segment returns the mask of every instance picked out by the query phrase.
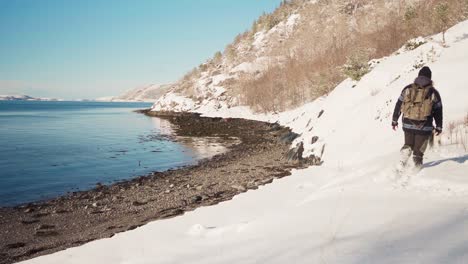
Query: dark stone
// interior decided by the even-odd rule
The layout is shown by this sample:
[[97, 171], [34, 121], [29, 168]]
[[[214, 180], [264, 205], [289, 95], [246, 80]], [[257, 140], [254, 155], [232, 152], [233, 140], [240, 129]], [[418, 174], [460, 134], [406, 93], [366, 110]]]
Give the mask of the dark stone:
[[203, 197], [198, 195], [193, 197], [190, 199], [191, 204], [192, 203], [200, 203], [203, 199]]
[[132, 204], [132, 205], [137, 206], [142, 206], [147, 204], [149, 202], [145, 201], [134, 201]]
[[53, 236], [57, 236], [59, 233], [57, 231], [53, 230], [37, 230], [36, 232], [36, 236], [44, 237]]
[[44, 217], [49, 215], [49, 213], [45, 212], [41, 212], [43, 213], [38, 213], [32, 216], [35, 218], [39, 218]]
[[319, 118], [323, 115], [324, 111], [325, 110], [321, 110], [318, 115], [318, 119]]
[[55, 227], [55, 225], [41, 224], [43, 225], [40, 225], [37, 229], [37, 230], [41, 230], [54, 229]]
[[289, 150], [286, 155], [286, 158], [288, 162], [295, 161], [301, 161], [303, 158], [303, 153], [304, 149], [303, 142], [299, 142], [296, 147]]
[[313, 136], [311, 140], [311, 144], [312, 144], [316, 143], [319, 139], [319, 137], [317, 136]]
[[17, 243], [8, 244], [4, 247], [8, 249], [14, 249], [21, 248], [25, 246], [26, 246], [26, 244], [21, 242], [19, 242]]
[[20, 223], [27, 225], [36, 223], [41, 222], [37, 219], [25, 219], [20, 221], [22, 222]]
[[281, 124], [280, 126], [278, 122], [276, 122], [272, 124], [271, 123], [270, 127], [272, 131], [276, 131], [281, 129]]
[[295, 133], [290, 131], [290, 132], [285, 133], [280, 139], [281, 142], [289, 144], [293, 142], [295, 139], [299, 137], [299, 134]]

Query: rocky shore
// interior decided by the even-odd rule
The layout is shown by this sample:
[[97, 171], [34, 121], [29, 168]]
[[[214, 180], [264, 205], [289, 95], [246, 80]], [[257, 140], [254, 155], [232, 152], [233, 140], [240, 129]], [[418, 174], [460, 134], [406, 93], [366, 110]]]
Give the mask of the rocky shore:
[[141, 113], [169, 120], [174, 125], [177, 136], [192, 137], [217, 137], [227, 139], [238, 138], [241, 143], [230, 146], [227, 152], [202, 161], [196, 165], [163, 172], [156, 172], [130, 180], [107, 186], [98, 184], [93, 190], [72, 193], [55, 199], [9, 208], [0, 208], [0, 263], [12, 263], [80, 245], [98, 239], [111, 237], [117, 233], [134, 229], [151, 221], [174, 217], [202, 206], [213, 205], [230, 199], [238, 194], [265, 184], [271, 183], [273, 179], [288, 176], [291, 169], [311, 165], [319, 164], [320, 160], [314, 157], [303, 159], [301, 153], [301, 145], [291, 151], [290, 146], [296, 135], [281, 125], [241, 119], [226, 119], [201, 117], [196, 114], [157, 113], [142, 109]]

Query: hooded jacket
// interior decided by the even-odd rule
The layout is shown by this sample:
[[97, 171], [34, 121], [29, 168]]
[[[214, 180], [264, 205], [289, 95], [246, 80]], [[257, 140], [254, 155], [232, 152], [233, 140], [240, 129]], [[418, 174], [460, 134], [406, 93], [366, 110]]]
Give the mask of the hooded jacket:
[[[434, 119], [437, 127], [441, 132], [443, 125], [443, 116], [442, 101], [439, 93], [436, 89], [432, 87], [429, 92], [427, 96], [430, 97], [434, 96], [432, 110], [431, 115], [427, 117], [427, 120], [423, 121], [419, 121], [403, 118], [403, 130], [409, 132], [413, 132], [417, 134], [421, 134], [430, 135], [434, 129], [433, 124]], [[411, 84], [404, 88], [396, 104], [393, 114], [393, 122], [397, 123], [399, 118], [401, 114], [401, 109], [403, 102], [406, 89], [408, 89], [413, 85]], [[420, 76], [415, 79], [414, 84], [418, 85], [422, 87], [427, 87], [433, 84], [432, 80], [425, 76]]]

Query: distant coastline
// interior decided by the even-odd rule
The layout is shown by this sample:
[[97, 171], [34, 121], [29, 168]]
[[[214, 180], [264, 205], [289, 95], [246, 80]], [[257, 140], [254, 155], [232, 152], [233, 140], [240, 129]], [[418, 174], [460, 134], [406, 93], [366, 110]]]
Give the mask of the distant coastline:
[[49, 98], [39, 98], [26, 95], [0, 95], [0, 101], [63, 101], [63, 99]]

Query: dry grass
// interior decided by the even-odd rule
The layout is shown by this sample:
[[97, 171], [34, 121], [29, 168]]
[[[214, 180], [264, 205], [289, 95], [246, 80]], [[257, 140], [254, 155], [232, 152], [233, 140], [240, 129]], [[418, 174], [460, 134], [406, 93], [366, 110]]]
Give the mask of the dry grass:
[[[328, 93], [347, 77], [360, 78], [366, 73], [366, 61], [389, 55], [405, 45], [409, 48], [415, 48], [422, 43], [408, 43], [409, 40], [419, 36], [425, 36], [444, 31], [449, 27], [460, 21], [468, 18], [468, 0], [320, 0], [311, 5], [309, 0], [289, 0], [283, 2], [273, 13], [263, 15], [254, 22], [251, 29], [238, 35], [232, 43], [227, 46], [223, 53], [216, 53], [213, 58], [190, 72], [178, 83], [176, 91], [192, 96], [197, 96], [193, 88], [197, 79], [204, 72], [212, 75], [216, 71], [227, 73], [235, 66], [244, 62], [251, 62], [260, 57], [279, 58], [260, 72], [242, 74], [238, 80], [231, 80], [223, 84], [229, 95], [237, 99], [238, 104], [247, 105], [260, 112], [283, 111], [300, 105]], [[252, 45], [257, 32], [266, 32], [292, 15], [297, 13], [301, 18], [293, 30], [286, 38], [283, 33], [272, 34], [268, 40], [267, 49], [259, 55]], [[344, 67], [346, 63], [353, 62], [354, 58], [359, 58], [352, 68]]]
[[449, 123], [448, 129], [446, 137], [448, 139], [445, 144], [448, 145], [455, 145], [460, 146], [466, 151], [468, 151], [468, 112], [467, 115], [461, 120], [457, 121], [453, 121]]

